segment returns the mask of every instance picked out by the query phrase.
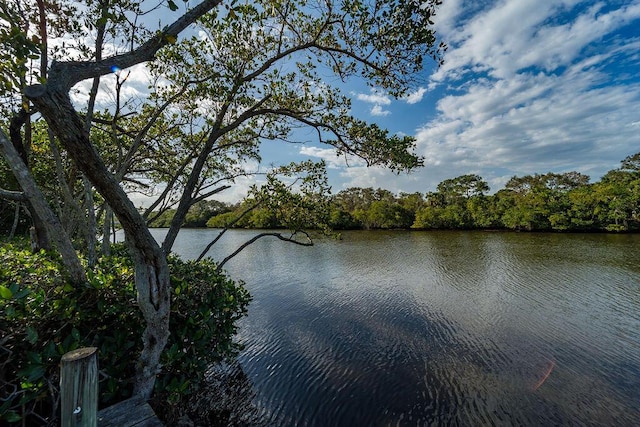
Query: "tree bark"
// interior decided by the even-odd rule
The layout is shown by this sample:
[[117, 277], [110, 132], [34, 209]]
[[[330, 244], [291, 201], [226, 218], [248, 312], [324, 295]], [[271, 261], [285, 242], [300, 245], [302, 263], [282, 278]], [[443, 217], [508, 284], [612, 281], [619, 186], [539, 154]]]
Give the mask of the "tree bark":
[[111, 208], [105, 202], [104, 213], [104, 219], [102, 233], [102, 246], [101, 253], [106, 256], [110, 255], [110, 243], [111, 245], [110, 237], [112, 214]]
[[21, 202], [17, 202], [16, 204], [14, 216], [14, 220], [10, 231], [8, 239], [12, 240], [15, 235], [19, 222], [19, 218], [21, 206]]
[[[9, 134], [13, 146], [27, 169], [29, 164], [28, 159], [28, 149], [24, 145], [21, 133], [22, 126], [25, 125], [25, 138], [28, 146], [30, 146], [30, 117], [28, 112], [23, 107], [10, 119]], [[38, 214], [37, 210], [28, 200], [26, 205], [30, 212], [33, 228], [31, 235], [32, 242], [32, 248], [34, 252], [41, 249], [49, 250], [51, 246], [49, 233], [43, 220]]]

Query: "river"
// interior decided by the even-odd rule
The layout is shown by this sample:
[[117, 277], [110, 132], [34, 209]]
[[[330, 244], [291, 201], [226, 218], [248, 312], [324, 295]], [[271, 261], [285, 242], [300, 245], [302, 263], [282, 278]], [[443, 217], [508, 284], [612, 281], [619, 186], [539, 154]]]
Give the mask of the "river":
[[[640, 235], [511, 233], [495, 232], [346, 232], [342, 240], [322, 239], [311, 249], [267, 238], [257, 241], [225, 266], [233, 278], [244, 280], [253, 297], [248, 316], [241, 323], [239, 338], [247, 347], [240, 355], [240, 363], [252, 386], [253, 402], [263, 424], [278, 426], [511, 425], [640, 425]], [[173, 249], [184, 258], [194, 258], [217, 231], [185, 229], [180, 234]], [[214, 258], [221, 259], [254, 234], [250, 230], [233, 230], [210, 251]], [[153, 230], [159, 239], [165, 231]]]

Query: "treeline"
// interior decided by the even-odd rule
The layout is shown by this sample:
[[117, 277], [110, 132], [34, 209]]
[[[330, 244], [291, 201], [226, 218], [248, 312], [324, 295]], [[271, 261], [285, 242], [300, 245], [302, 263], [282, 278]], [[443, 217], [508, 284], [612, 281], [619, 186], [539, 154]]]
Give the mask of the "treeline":
[[[326, 226], [336, 230], [357, 229], [500, 229], [530, 231], [602, 231], [617, 232], [636, 231], [640, 229], [640, 152], [623, 160], [620, 168], [609, 171], [599, 182], [590, 183], [588, 176], [577, 172], [537, 174], [511, 178], [502, 189], [491, 195], [489, 186], [480, 176], [469, 174], [446, 180], [437, 185], [436, 192], [393, 195], [389, 190], [368, 188], [349, 188], [329, 197], [325, 217]], [[226, 205], [219, 202], [204, 201], [194, 206], [188, 216], [191, 226], [250, 228], [286, 228], [276, 213], [255, 203], [255, 199], [249, 199], [236, 205]], [[171, 211], [162, 216], [166, 222], [156, 222], [156, 227], [170, 222]], [[317, 221], [308, 227], [317, 229]]]

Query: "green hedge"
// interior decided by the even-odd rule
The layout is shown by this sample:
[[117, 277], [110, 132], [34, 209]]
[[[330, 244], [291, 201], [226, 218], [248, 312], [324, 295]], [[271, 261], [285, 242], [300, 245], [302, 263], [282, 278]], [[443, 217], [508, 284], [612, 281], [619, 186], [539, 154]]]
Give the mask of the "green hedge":
[[[80, 347], [95, 346], [99, 348], [100, 392], [101, 408], [130, 397], [136, 360], [141, 348], [141, 336], [145, 324], [136, 302], [133, 264], [124, 245], [114, 245], [111, 256], [101, 258], [95, 268], [88, 271], [88, 283], [78, 288], [70, 285], [57, 254], [41, 252], [32, 254], [25, 245], [5, 244], [0, 251], [0, 424], [54, 425], [58, 422], [59, 364], [62, 354]], [[169, 259], [173, 295], [169, 342], [162, 357], [162, 371], [157, 380], [154, 401], [159, 402], [166, 417], [179, 415], [188, 397], [199, 389], [206, 369], [211, 364], [235, 355], [240, 347], [233, 340], [236, 321], [245, 315], [250, 296], [241, 283], [237, 283], [217, 271], [212, 261], [183, 261], [172, 255]]]

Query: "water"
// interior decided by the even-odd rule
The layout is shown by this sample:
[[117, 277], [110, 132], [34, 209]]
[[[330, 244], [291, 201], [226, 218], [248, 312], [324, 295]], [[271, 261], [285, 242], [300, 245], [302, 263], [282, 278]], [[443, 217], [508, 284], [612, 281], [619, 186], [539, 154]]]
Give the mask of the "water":
[[[483, 425], [640, 425], [640, 236], [461, 232], [345, 232], [343, 241], [321, 240], [313, 248], [303, 248], [271, 239], [259, 240], [225, 266], [232, 276], [245, 281], [254, 298], [247, 318], [242, 321], [239, 339], [247, 345], [239, 360], [252, 385], [259, 417], [265, 425], [290, 426]], [[174, 249], [185, 257], [195, 257], [215, 234], [214, 230], [182, 230]], [[210, 254], [220, 260], [254, 233], [233, 230]]]

